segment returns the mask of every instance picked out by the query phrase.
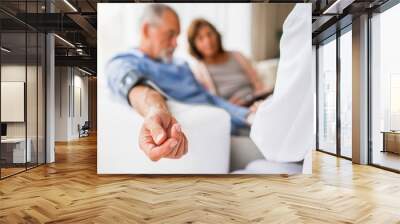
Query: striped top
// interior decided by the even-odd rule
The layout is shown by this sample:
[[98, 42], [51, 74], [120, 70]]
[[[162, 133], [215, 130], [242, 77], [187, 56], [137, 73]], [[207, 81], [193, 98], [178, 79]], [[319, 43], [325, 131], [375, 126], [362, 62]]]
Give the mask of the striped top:
[[229, 58], [226, 62], [219, 64], [206, 64], [207, 69], [211, 77], [215, 84], [218, 95], [226, 99], [230, 99], [233, 96], [241, 98], [241, 99], [249, 95], [253, 92], [251, 83], [249, 79], [238, 62], [234, 58], [233, 54], [229, 54]]

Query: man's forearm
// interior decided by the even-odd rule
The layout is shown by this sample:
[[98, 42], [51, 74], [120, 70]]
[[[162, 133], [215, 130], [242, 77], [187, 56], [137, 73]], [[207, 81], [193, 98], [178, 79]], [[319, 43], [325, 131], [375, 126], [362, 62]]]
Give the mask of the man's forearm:
[[132, 89], [129, 93], [128, 97], [129, 97], [130, 104], [144, 117], [154, 112], [161, 111], [165, 112], [169, 112], [168, 109], [165, 98], [159, 93], [155, 90], [150, 87], [142, 85], [138, 85], [133, 88]]
[[140, 149], [153, 161], [157, 161], [162, 158], [180, 159], [187, 152], [187, 147], [188, 145], [186, 137], [182, 131], [180, 126], [176, 120], [169, 112], [165, 99], [160, 93], [147, 86], [139, 85], [131, 89], [128, 94], [129, 103], [144, 117], [144, 120], [138, 137]]

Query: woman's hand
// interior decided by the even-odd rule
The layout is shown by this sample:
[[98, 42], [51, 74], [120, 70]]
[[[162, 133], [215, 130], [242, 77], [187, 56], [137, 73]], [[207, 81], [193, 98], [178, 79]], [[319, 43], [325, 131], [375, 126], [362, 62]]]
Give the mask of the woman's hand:
[[245, 102], [243, 99], [237, 96], [233, 95], [234, 96], [230, 97], [229, 102], [236, 105], [242, 106]]
[[262, 84], [258, 85], [254, 88], [253, 95], [256, 96], [262, 95], [273, 91], [271, 88], [267, 88], [264, 84], [260, 83]]

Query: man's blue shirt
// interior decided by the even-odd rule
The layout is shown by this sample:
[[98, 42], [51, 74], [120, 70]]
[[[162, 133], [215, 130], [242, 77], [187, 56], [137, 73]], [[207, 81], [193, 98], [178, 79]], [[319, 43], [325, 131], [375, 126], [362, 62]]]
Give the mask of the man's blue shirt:
[[107, 82], [113, 93], [128, 102], [128, 93], [135, 85], [147, 83], [163, 93], [167, 97], [183, 103], [194, 104], [205, 104], [219, 107], [227, 111], [231, 115], [232, 132], [239, 128], [247, 126], [245, 119], [249, 111], [246, 108], [234, 105], [219, 97], [210, 94], [197, 82], [190, 68], [186, 62], [175, 60], [170, 63], [166, 63], [149, 58], [144, 53], [137, 49], [131, 49], [131, 50], [118, 54], [109, 61], [106, 67]]

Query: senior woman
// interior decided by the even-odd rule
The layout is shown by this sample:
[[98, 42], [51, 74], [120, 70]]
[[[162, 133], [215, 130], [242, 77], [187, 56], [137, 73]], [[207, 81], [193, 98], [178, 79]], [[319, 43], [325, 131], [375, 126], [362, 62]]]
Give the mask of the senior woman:
[[197, 80], [210, 92], [238, 105], [250, 105], [251, 101], [255, 101], [257, 97], [264, 96], [270, 92], [265, 90], [263, 83], [250, 61], [239, 52], [225, 50], [222, 43], [221, 35], [215, 27], [211, 23], [204, 19], [196, 19], [192, 21], [188, 31], [189, 52], [198, 62], [193, 69], [194, 74]]

